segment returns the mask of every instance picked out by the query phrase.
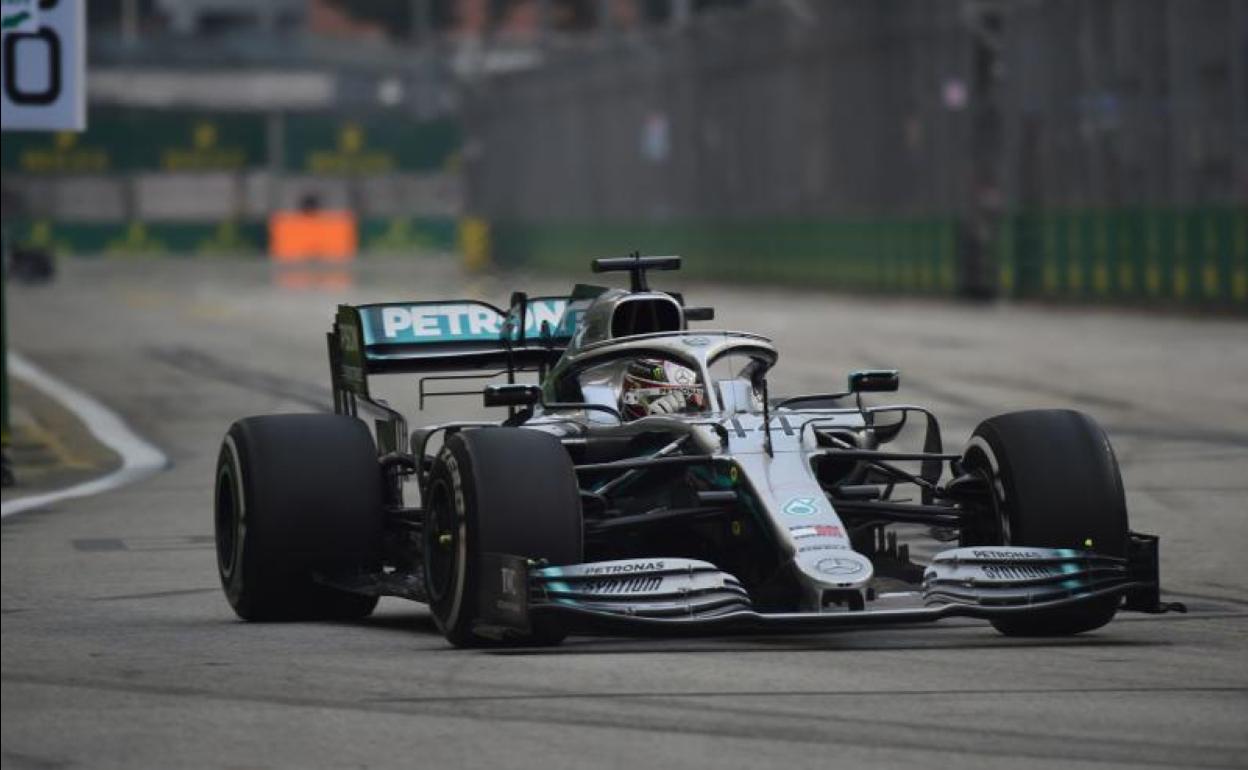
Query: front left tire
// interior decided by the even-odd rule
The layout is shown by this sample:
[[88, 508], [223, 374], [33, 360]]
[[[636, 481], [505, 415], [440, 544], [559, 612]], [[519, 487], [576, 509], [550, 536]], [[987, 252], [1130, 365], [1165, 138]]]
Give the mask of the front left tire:
[[[582, 521], [579, 487], [571, 459], [557, 437], [532, 429], [483, 427], [467, 430], [449, 436], [436, 458], [422, 498], [425, 514], [425, 567], [430, 610], [440, 630], [453, 645], [465, 647], [491, 642], [475, 634], [474, 627], [480, 616], [478, 596], [482, 556], [487, 553], [506, 554], [544, 561], [551, 566], [583, 562]], [[535, 617], [531, 635], [509, 637], [506, 641], [521, 644], [558, 644], [567, 634]]]

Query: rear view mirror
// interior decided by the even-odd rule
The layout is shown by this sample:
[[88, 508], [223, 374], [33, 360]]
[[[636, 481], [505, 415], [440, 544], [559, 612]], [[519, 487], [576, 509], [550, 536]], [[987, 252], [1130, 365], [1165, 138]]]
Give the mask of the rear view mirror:
[[850, 393], [881, 392], [896, 392], [899, 387], [899, 371], [895, 370], [861, 370], [852, 372], [849, 376], [848, 384]]
[[532, 384], [500, 384], [487, 386], [483, 392], [483, 399], [485, 407], [494, 407], [505, 406], [509, 407], [524, 406], [530, 406], [539, 402], [542, 396], [542, 391], [540, 386]]

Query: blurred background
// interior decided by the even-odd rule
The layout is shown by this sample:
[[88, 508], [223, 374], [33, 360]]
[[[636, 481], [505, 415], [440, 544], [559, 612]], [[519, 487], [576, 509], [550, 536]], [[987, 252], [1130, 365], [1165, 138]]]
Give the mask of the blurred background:
[[[9, 133], [3, 139], [3, 216], [10, 243], [63, 255], [142, 254], [330, 255], [462, 253], [468, 265], [582, 270], [588, 257], [632, 251], [681, 253], [693, 277], [902, 293], [1145, 303], [1243, 311], [1248, 297], [1248, 4], [1233, 0], [504, 0], [90, 0], [88, 13], [89, 121], [86, 133]], [[333, 213], [339, 224], [311, 230], [277, 220], [289, 213]]]
[[[0, 102], [11, 98], [15, 8], [87, 9], [87, 130], [2, 133], [2, 227], [8, 256], [0, 335], [0, 471], [2, 767], [588, 767], [734, 768], [864, 767], [1246, 767], [1245, 560], [1248, 536], [1248, 0], [3, 0]], [[580, 280], [622, 285], [624, 276], [591, 276], [589, 259], [633, 252], [684, 255], [684, 271], [651, 278], [716, 311], [715, 326], [770, 335], [782, 353], [768, 385], [772, 395], [839, 392], [853, 368], [902, 368], [902, 401], [932, 408], [951, 453], [986, 416], [1033, 408], [1080, 409], [1112, 436], [1134, 530], [1160, 535], [1164, 599], [1187, 602], [1190, 616], [1130, 617], [1086, 638], [1008, 641], [972, 622], [806, 636], [672, 641], [573, 639], [559, 656], [532, 650], [450, 651], [423, 606], [389, 599], [364, 623], [238, 625], [218, 586], [212, 498], [222, 435], [240, 416], [332, 410], [325, 342], [336, 304], [477, 298], [505, 306], [512, 290], [556, 296]], [[461, 390], [464, 382], [394, 375], [369, 384], [415, 427], [501, 413]]]

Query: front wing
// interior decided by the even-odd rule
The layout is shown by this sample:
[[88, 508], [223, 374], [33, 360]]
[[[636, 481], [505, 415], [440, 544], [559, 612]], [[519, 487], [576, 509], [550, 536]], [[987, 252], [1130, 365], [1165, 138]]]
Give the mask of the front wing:
[[916, 606], [882, 610], [764, 613], [755, 610], [747, 592], [734, 577], [705, 561], [656, 557], [552, 567], [512, 555], [490, 554], [481, 562], [479, 633], [495, 636], [528, 632], [536, 618], [573, 631], [638, 635], [672, 636], [770, 632], [816, 632], [832, 629], [929, 622], [949, 617], [965, 617], [989, 620], [1066, 608], [1112, 596], [1125, 597], [1123, 609], [1157, 613], [1185, 608], [1160, 603], [1157, 573], [1157, 538], [1133, 533], [1130, 558], [1122, 559], [1079, 550], [1019, 547], [975, 547], [954, 549], [937, 554], [926, 569], [921, 590], [914, 593]]

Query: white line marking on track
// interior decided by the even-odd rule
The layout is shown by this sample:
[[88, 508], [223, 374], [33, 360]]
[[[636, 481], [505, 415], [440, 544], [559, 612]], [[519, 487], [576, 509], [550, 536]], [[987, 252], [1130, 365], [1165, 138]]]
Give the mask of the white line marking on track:
[[16, 352], [9, 352], [8, 357], [9, 374], [26, 382], [69, 409], [99, 441], [117, 453], [122, 458], [122, 467], [104, 476], [62, 489], [4, 501], [0, 518], [7, 518], [21, 512], [49, 505], [67, 499], [83, 497], [101, 493], [144, 479], [168, 467], [168, 459], [162, 451], [133, 432], [120, 416], [89, 395], [51, 376]]

